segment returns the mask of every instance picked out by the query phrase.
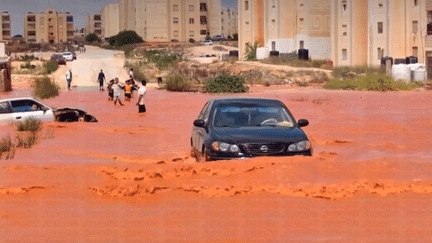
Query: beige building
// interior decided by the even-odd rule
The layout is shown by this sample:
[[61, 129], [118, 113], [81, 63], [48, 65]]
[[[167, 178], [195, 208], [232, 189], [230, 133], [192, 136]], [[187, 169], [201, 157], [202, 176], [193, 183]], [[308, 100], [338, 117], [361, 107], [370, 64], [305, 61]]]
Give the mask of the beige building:
[[330, 58], [331, 54], [330, 29], [330, 0], [238, 0], [239, 36], [239, 48], [240, 58], [244, 57], [246, 49], [246, 44], [257, 42], [269, 51], [278, 51], [281, 53], [289, 53], [303, 48], [309, 50], [309, 56], [314, 59], [325, 59]]
[[63, 43], [70, 42], [74, 40], [74, 31], [73, 16], [68, 12], [57, 12], [52, 8], [47, 8], [45, 12], [39, 13], [34, 13], [30, 12], [24, 16], [24, 37], [27, 43]]
[[229, 37], [233, 37], [233, 34], [238, 33], [238, 23], [237, 25], [238, 19], [238, 13], [236, 9], [231, 9], [223, 8], [221, 11], [221, 34], [225, 36], [226, 37], [231, 36]]
[[351, 66], [358, 65], [379, 66], [381, 63], [381, 58], [387, 56], [397, 59], [404, 59], [409, 56], [414, 56], [418, 57], [418, 62], [423, 63], [426, 61], [428, 53], [432, 53], [432, 32], [432, 27], [430, 33], [428, 30], [428, 22], [432, 22], [432, 0], [426, 0], [332, 0], [332, 29], [331, 33], [332, 39], [332, 58], [335, 66]]
[[119, 4], [117, 3], [112, 3], [114, 4], [109, 4], [103, 7], [101, 12], [102, 12], [101, 18], [102, 20], [102, 37], [110, 37], [115, 35], [120, 32], [118, 31], [120, 30], [119, 23]]
[[[220, 0], [119, 0], [117, 4], [105, 6], [102, 10], [102, 37], [108, 37], [116, 34], [120, 31], [127, 30], [134, 30], [146, 41], [168, 41], [175, 40], [185, 42], [192, 38], [196, 41], [204, 40], [207, 35], [213, 35], [220, 34], [221, 30], [221, 17]], [[104, 17], [109, 15], [109, 19]]]
[[9, 13], [5, 11], [1, 13], [0, 26], [0, 41], [10, 42], [12, 40], [11, 29], [11, 21]]
[[87, 15], [85, 30], [85, 34], [87, 35], [91, 33], [95, 33], [99, 38], [102, 36], [102, 15], [98, 13], [99, 14], [92, 14], [88, 16]]

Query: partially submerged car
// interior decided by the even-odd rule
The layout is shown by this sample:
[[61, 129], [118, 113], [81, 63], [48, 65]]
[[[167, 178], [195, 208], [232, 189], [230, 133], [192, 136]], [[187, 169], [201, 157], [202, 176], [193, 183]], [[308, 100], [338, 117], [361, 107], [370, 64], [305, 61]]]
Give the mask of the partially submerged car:
[[93, 116], [88, 114], [84, 111], [79, 109], [67, 108], [54, 108], [47, 105], [36, 99], [31, 97], [25, 98], [16, 98], [6, 99], [0, 100], [0, 123], [14, 123], [18, 122], [23, 121], [30, 118], [38, 119], [44, 122], [51, 122], [55, 121], [64, 122], [82, 121], [91, 122], [97, 122], [97, 119]]
[[310, 124], [306, 119], [300, 119], [297, 123], [288, 109], [281, 101], [272, 99], [248, 98], [222, 98], [220, 99], [212, 99], [206, 103], [196, 120], [195, 119], [191, 138], [192, 152], [198, 161], [207, 161], [219, 159], [240, 158], [244, 158], [258, 156], [282, 156], [299, 155], [312, 156], [312, 148], [309, 139], [301, 128]]

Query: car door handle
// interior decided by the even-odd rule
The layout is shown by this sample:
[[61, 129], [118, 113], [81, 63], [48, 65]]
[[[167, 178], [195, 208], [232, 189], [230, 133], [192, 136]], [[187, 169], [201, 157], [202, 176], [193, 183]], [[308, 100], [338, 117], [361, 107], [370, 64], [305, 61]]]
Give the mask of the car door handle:
[[21, 119], [23, 117], [19, 116], [21, 117], [16, 117], [16, 119]]

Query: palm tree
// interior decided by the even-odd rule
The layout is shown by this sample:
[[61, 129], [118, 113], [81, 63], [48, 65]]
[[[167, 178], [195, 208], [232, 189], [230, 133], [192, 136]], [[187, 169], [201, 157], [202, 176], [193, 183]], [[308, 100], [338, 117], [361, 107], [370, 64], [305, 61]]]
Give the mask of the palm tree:
[[253, 45], [250, 42], [246, 43], [246, 60], [249, 61], [254, 61], [258, 60], [256, 58], [257, 49], [259, 44], [256, 40]]

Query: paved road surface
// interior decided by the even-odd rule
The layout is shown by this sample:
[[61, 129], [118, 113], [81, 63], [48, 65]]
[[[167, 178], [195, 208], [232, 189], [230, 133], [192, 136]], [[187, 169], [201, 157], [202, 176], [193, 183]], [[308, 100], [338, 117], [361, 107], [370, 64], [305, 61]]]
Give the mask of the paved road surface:
[[55, 72], [54, 77], [56, 81], [62, 89], [66, 89], [66, 83], [65, 74], [68, 69], [71, 69], [73, 74], [72, 86], [78, 89], [84, 89], [88, 88], [91, 89], [98, 86], [97, 78], [101, 69], [104, 71], [107, 81], [118, 77], [122, 83], [128, 78], [127, 71], [123, 68], [124, 64], [124, 56], [122, 51], [107, 50], [92, 46], [86, 46], [86, 53], [81, 53], [77, 52], [77, 60], [70, 62], [68, 62], [66, 66], [62, 66]]

